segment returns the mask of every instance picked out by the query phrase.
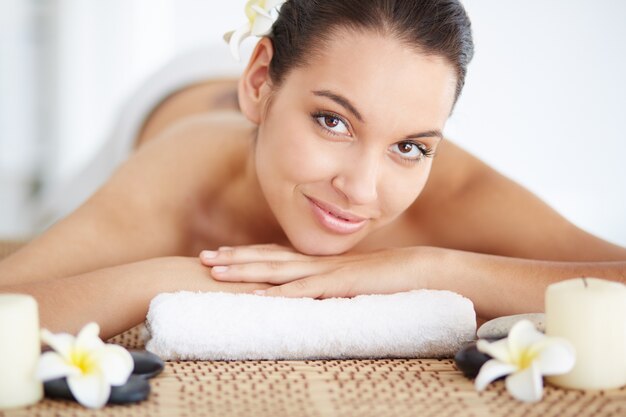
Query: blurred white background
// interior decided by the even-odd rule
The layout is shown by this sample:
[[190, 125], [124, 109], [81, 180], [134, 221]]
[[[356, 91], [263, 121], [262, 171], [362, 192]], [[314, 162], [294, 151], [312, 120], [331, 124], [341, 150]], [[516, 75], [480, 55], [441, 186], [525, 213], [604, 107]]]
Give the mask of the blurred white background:
[[[615, 0], [527, 0], [523, 1], [467, 0], [463, 2], [472, 20], [476, 53], [470, 68], [464, 91], [445, 132], [453, 140], [510, 177], [523, 184], [575, 224], [607, 240], [626, 246], [626, 169], [622, 160], [626, 152], [625, 134], [620, 123], [625, 119], [626, 80], [626, 2]], [[0, 0], [0, 238], [23, 238], [42, 231], [41, 207], [46, 199], [88, 166], [110, 133], [122, 104], [148, 76], [178, 54], [203, 45], [221, 42], [221, 34], [244, 23], [243, 0]]]

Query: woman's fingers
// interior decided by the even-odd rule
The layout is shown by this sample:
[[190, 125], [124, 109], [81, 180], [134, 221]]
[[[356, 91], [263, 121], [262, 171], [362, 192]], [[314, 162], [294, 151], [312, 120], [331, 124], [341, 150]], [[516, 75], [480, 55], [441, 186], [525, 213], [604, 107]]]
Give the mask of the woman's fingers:
[[222, 247], [217, 250], [205, 250], [200, 253], [200, 258], [202, 263], [208, 266], [238, 264], [260, 262], [270, 262], [303, 261], [310, 258], [291, 249], [276, 245], [249, 245], [251, 246], [229, 247]]
[[283, 284], [267, 288], [258, 292], [259, 290], [252, 291], [257, 294], [267, 296], [296, 298], [303, 297], [322, 299], [337, 297], [351, 297], [359, 293], [354, 291], [356, 277], [340, 279], [332, 273], [306, 277]]
[[216, 265], [211, 268], [211, 274], [216, 280], [225, 281], [252, 282], [264, 282], [274, 284], [282, 284], [309, 276], [323, 273], [332, 268], [328, 262], [318, 261], [314, 262], [308, 261], [266, 261], [264, 262], [251, 262], [240, 264], [220, 265]]

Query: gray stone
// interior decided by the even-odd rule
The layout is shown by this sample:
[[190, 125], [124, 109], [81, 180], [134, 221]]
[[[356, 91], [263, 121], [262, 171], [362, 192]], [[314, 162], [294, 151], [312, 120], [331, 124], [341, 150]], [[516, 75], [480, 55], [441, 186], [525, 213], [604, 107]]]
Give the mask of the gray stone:
[[523, 319], [530, 320], [534, 324], [536, 329], [542, 332], [545, 332], [545, 313], [531, 313], [529, 314], [522, 314], [499, 317], [491, 320], [483, 324], [477, 331], [477, 337], [481, 339], [498, 339], [506, 337], [514, 324]]

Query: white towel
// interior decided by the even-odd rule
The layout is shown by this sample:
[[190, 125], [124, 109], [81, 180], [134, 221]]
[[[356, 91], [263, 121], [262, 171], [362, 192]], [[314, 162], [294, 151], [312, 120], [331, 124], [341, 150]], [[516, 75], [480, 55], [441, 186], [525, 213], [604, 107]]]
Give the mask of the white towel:
[[151, 301], [146, 323], [147, 337], [146, 349], [166, 360], [286, 360], [368, 358], [433, 358], [452, 357], [467, 342], [476, 339], [476, 319], [473, 304], [470, 300], [454, 292], [437, 290], [415, 290], [391, 294], [360, 295], [352, 298], [335, 298], [320, 300], [309, 298], [290, 298], [216, 292], [197, 293], [185, 291], [159, 294]]

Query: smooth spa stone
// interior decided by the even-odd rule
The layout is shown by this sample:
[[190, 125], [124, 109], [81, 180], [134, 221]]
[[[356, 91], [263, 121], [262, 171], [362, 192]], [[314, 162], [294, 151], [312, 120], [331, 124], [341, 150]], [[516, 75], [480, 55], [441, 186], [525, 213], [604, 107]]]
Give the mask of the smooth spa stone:
[[154, 353], [143, 350], [131, 350], [130, 353], [134, 362], [134, 368], [132, 374], [146, 378], [151, 378], [159, 374], [164, 368], [164, 363], [162, 359]]
[[455, 364], [466, 377], [472, 379], [476, 377], [484, 363], [491, 359], [491, 356], [479, 351], [476, 347], [476, 342], [471, 342], [457, 352], [454, 358]]
[[507, 337], [512, 326], [519, 321], [523, 319], [529, 320], [534, 324], [536, 329], [542, 332], [545, 332], [545, 313], [532, 313], [530, 314], [522, 314], [499, 317], [484, 323], [477, 331], [477, 337], [480, 339], [498, 339]]
[[[148, 379], [153, 377], [160, 373], [164, 367], [164, 362], [156, 355], [150, 352], [138, 350], [129, 351], [134, 361], [134, 369], [125, 385], [111, 387], [111, 393], [107, 404], [121, 404], [137, 402], [145, 400], [148, 396], [150, 392], [150, 386]], [[44, 386], [45, 396], [51, 398], [60, 398], [64, 399], [75, 400], [70, 390], [65, 377], [44, 382]]]
[[[131, 375], [126, 383], [121, 386], [112, 386], [110, 396], [106, 404], [123, 404], [137, 402], [145, 400], [148, 396], [150, 392], [150, 385], [147, 379], [138, 375]], [[76, 400], [70, 390], [65, 377], [44, 382], [44, 388], [45, 396], [49, 398], [58, 398], [72, 400]]]

